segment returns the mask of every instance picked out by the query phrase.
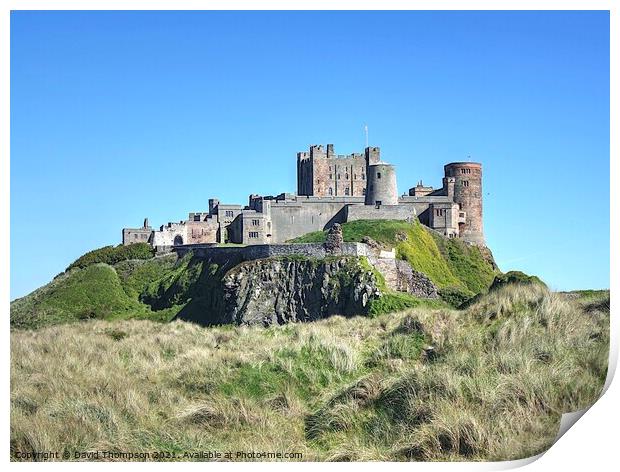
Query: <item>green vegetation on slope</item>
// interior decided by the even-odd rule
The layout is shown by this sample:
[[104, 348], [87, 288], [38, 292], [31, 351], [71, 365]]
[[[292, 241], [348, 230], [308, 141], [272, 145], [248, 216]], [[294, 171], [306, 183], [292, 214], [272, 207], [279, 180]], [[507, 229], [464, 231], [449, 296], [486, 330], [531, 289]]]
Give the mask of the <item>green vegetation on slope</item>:
[[[413, 269], [423, 273], [432, 280], [440, 290], [443, 298], [452, 303], [462, 302], [476, 294], [486, 292], [498, 271], [492, 262], [485, 257], [484, 250], [477, 246], [467, 244], [461, 240], [445, 238], [427, 228], [417, 221], [412, 223], [396, 220], [359, 220], [342, 224], [343, 240], [349, 242], [361, 242], [364, 237], [368, 236], [387, 248], [396, 247], [397, 257], [409, 262]], [[325, 242], [326, 232], [319, 231], [308, 234], [290, 241], [298, 243]]]
[[30, 295], [11, 303], [11, 325], [16, 328], [34, 328], [52, 324], [62, 323], [93, 318], [104, 318], [121, 316], [130, 312], [142, 309], [137, 301], [126, 294], [115, 271], [111, 266], [104, 264], [95, 264], [82, 269], [74, 270], [57, 278], [49, 284], [39, 289]]
[[11, 327], [32, 329], [50, 325], [74, 322], [93, 318], [104, 319], [148, 318], [158, 321], [169, 321], [181, 307], [168, 311], [156, 312], [137, 298], [143, 292], [148, 284], [160, 278], [174, 267], [175, 256], [154, 258], [147, 260], [132, 260], [122, 261], [114, 266], [102, 263], [89, 264], [83, 268], [75, 268], [57, 277], [51, 282], [28, 295], [11, 303]]
[[121, 261], [140, 259], [151, 259], [154, 255], [154, 250], [148, 243], [137, 243], [125, 246], [121, 245], [115, 246], [108, 246], [90, 251], [80, 257], [69, 266], [66, 271], [76, 268], [84, 268], [92, 264], [103, 263], [113, 265]]
[[304, 460], [511, 460], [538, 454], [553, 444], [562, 413], [584, 408], [595, 402], [605, 381], [609, 343], [609, 293], [576, 295], [554, 294], [541, 285], [511, 284], [488, 293], [466, 310], [414, 308], [397, 314], [352, 318], [334, 317], [316, 322], [262, 328], [225, 326], [206, 328], [183, 322], [160, 324], [147, 321], [93, 321], [28, 331], [14, 331], [11, 336], [11, 454], [14, 460], [18, 451], [77, 451], [105, 449], [121, 451], [162, 451], [188, 461], [183, 452], [210, 450], [301, 452]]

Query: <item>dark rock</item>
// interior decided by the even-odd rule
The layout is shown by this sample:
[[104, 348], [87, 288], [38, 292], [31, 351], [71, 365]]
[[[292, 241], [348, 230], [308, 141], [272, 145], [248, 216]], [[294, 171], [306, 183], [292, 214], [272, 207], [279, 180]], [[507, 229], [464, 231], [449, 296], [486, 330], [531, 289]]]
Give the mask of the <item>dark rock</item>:
[[381, 249], [381, 245], [376, 241], [368, 236], [364, 236], [361, 240], [361, 242], [369, 246], [370, 248], [375, 249]]
[[361, 315], [367, 313], [369, 300], [379, 296], [379, 291], [373, 274], [362, 267], [356, 257], [342, 257], [333, 260], [289, 259], [264, 259], [241, 264], [232, 269], [223, 279], [224, 317], [229, 322], [239, 324], [260, 324], [264, 326], [293, 322], [318, 320], [336, 314], [346, 316]]
[[398, 285], [397, 290], [409, 293], [417, 297], [424, 298], [439, 298], [437, 287], [433, 283], [427, 276], [422, 273], [412, 269], [408, 262], [401, 260], [396, 260], [398, 279]]

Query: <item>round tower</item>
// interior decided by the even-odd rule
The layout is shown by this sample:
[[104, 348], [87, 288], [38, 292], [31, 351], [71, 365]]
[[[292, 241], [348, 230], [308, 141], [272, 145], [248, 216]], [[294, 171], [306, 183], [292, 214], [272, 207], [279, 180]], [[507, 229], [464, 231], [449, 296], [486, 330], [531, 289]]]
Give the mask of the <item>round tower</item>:
[[456, 162], [444, 165], [445, 177], [454, 179], [454, 202], [459, 204], [462, 211], [466, 213], [465, 222], [459, 223], [459, 234], [464, 240], [478, 244], [484, 244], [482, 200], [482, 167], [480, 163], [470, 162]]
[[367, 167], [367, 184], [365, 202], [366, 205], [398, 205], [398, 196], [395, 169], [393, 165], [383, 162], [378, 162]]

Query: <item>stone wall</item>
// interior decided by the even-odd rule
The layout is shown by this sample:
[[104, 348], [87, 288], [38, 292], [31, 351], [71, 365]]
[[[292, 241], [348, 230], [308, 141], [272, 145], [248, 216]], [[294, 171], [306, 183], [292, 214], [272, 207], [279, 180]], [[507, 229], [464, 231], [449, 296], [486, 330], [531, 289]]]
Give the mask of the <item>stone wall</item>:
[[392, 206], [383, 205], [378, 208], [374, 206], [364, 205], [348, 205], [345, 210], [345, 221], [366, 220], [384, 220], [388, 219], [405, 220], [413, 220], [416, 216], [416, 211], [414, 205], [390, 205]]
[[126, 245], [138, 243], [147, 243], [151, 242], [152, 228], [148, 227], [146, 228], [124, 228], [122, 231], [122, 244]]
[[380, 149], [376, 147], [366, 148], [364, 153], [355, 153], [347, 155], [337, 155], [334, 151], [333, 144], [328, 144], [326, 148], [322, 145], [311, 145], [309, 152], [301, 152], [297, 154], [297, 172], [298, 180], [297, 191], [299, 195], [327, 196], [364, 196], [366, 192], [367, 166], [369, 162], [372, 164], [380, 161]]
[[[181, 258], [191, 250], [195, 257], [209, 259], [216, 263], [222, 263], [226, 261], [239, 263], [245, 261], [275, 257], [298, 256], [317, 258], [321, 259], [330, 255], [322, 243], [311, 243], [307, 244], [273, 244], [255, 245], [240, 247], [218, 247], [214, 245], [187, 245], [173, 249]], [[343, 243], [341, 246], [341, 253], [338, 255], [349, 256], [361, 256], [372, 257], [373, 253], [371, 249], [365, 244], [361, 243]]]
[[167, 225], [160, 227], [160, 230], [153, 233], [153, 241], [152, 245], [155, 247], [162, 246], [164, 247], [169, 246], [174, 246], [186, 244], [188, 237], [187, 230], [188, 226], [185, 221], [178, 223], [168, 223]]

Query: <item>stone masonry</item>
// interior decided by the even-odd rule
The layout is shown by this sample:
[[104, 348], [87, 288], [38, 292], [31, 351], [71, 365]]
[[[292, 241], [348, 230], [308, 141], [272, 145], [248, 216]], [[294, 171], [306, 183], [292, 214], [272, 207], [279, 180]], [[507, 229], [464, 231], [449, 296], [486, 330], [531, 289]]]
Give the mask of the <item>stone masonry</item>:
[[482, 198], [482, 165], [474, 162], [456, 162], [445, 165], [442, 187], [425, 186], [421, 181], [402, 195], [398, 194], [395, 166], [381, 160], [380, 147], [367, 147], [362, 154], [336, 155], [332, 144], [310, 146], [309, 151], [297, 153], [297, 194], [283, 193], [276, 196], [249, 195], [248, 205], [225, 204], [214, 198], [209, 199], [208, 211], [189, 213], [187, 220], [161, 226], [158, 230], [153, 230], [146, 221], [142, 228], [123, 228], [123, 244], [145, 242], [163, 251], [173, 247], [198, 244], [233, 243], [247, 245], [261, 245], [280, 244], [310, 232], [327, 230], [337, 224], [363, 219], [395, 219], [407, 221], [417, 220], [447, 237], [457, 237], [473, 244], [484, 245]]

